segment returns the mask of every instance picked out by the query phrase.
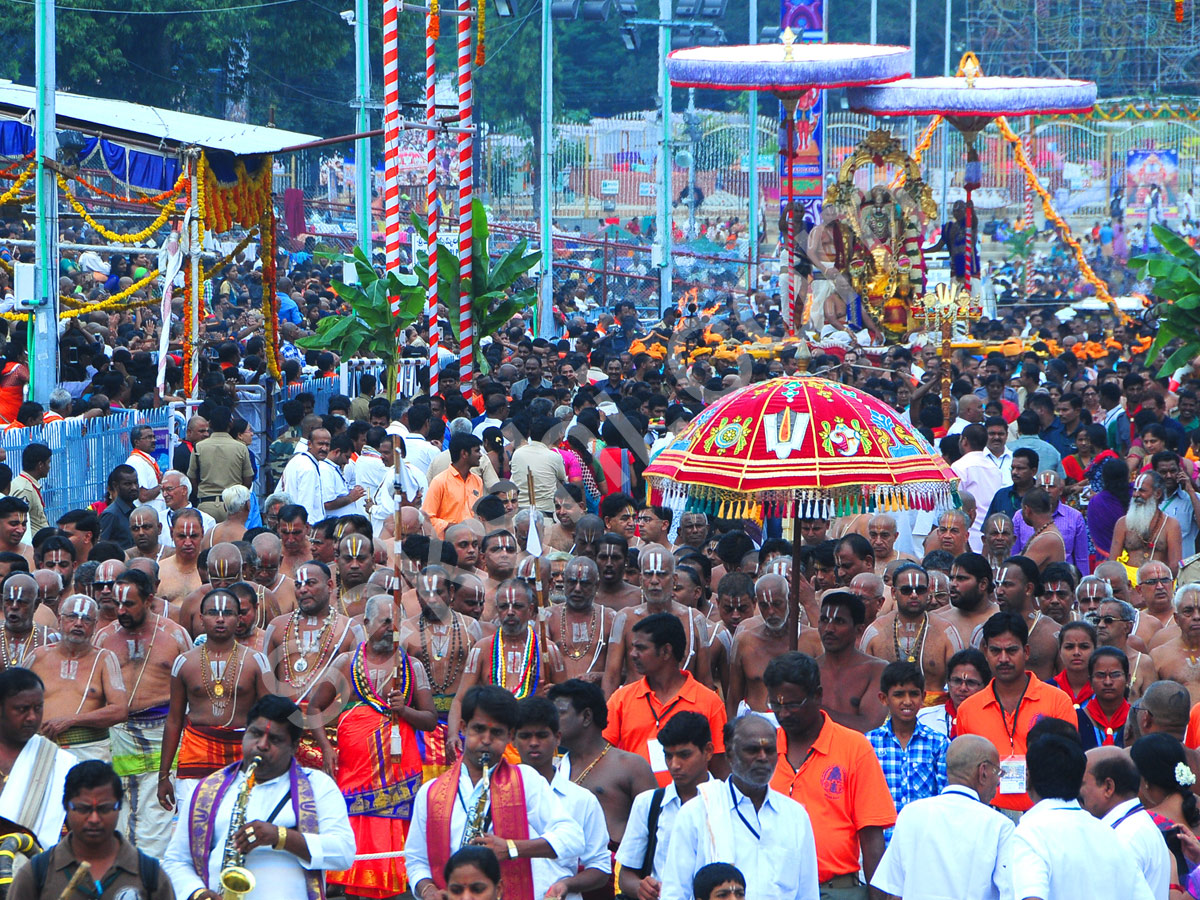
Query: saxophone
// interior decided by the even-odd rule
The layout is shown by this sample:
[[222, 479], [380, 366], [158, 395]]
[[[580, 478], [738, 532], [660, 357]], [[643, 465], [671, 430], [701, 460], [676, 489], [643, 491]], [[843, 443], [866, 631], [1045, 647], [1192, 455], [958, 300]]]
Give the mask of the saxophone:
[[251, 761], [246, 771], [247, 777], [237, 796], [232, 814], [219, 877], [223, 900], [239, 900], [255, 888], [256, 878], [244, 865], [244, 855], [237, 850], [233, 838], [244, 825], [247, 805], [250, 792], [254, 785], [254, 773], [263, 758], [256, 756]]
[[473, 839], [484, 833], [486, 827], [485, 816], [490, 798], [490, 753], [484, 751], [480, 758], [480, 764], [483, 770], [482, 775], [483, 788], [466, 824], [460, 846], [464, 847], [470, 844]]

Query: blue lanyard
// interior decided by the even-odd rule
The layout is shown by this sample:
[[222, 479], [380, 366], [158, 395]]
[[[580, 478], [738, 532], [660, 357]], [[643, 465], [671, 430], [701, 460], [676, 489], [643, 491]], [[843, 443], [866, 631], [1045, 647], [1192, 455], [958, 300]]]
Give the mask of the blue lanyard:
[[750, 823], [741, 811], [734, 789], [733, 784], [729, 783], [730, 792], [733, 809], [746, 827], [751, 833], [755, 839], [761, 841], [761, 835]]
[[1139, 802], [1132, 808], [1119, 818], [1116, 822], [1112, 823], [1111, 827], [1115, 829], [1126, 820], [1137, 813], [1144, 810], [1144, 806]]

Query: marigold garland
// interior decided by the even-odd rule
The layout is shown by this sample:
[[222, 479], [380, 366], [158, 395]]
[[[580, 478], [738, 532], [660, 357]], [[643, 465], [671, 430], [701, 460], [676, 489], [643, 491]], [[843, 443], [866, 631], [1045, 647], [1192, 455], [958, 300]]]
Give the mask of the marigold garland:
[[249, 229], [253, 227], [272, 206], [272, 157], [266, 156], [257, 175], [250, 175], [243, 161], [238, 159], [235, 164], [236, 182], [231, 185], [224, 185], [220, 183], [208, 162], [206, 155], [202, 154], [198, 174], [205, 191], [204, 221], [215, 234], [230, 231], [235, 223]]
[[429, 38], [436, 41], [440, 36], [440, 25], [439, 4], [438, 0], [430, 0], [429, 20], [426, 33]]
[[1174, 16], [1176, 23], [1183, 23], [1184, 19], [1184, 7], [1183, 0], [1174, 0]]
[[264, 214], [260, 227], [262, 238], [260, 249], [260, 256], [262, 263], [262, 282], [264, 329], [267, 368], [270, 375], [276, 382], [282, 384], [278, 346], [279, 338], [279, 309], [277, 293], [277, 278], [275, 248], [276, 242], [274, 211], [269, 210]]
[[124, 235], [111, 231], [94, 219], [78, 199], [71, 193], [68, 180], [62, 175], [58, 173], [57, 180], [59, 187], [71, 205], [87, 224], [108, 240], [124, 244], [131, 244], [140, 243], [155, 234], [167, 221], [174, 211], [173, 204], [164, 205], [155, 220], [143, 230], [133, 234]]
[[13, 179], [17, 177], [16, 170], [23, 164], [34, 158], [34, 153], [29, 153], [7, 166], [0, 170], [0, 178]]
[[151, 196], [143, 196], [128, 198], [106, 190], [94, 184], [79, 174], [72, 174], [70, 178], [93, 192], [118, 202], [145, 205], [154, 205], [167, 202], [179, 198], [189, 187], [189, 180], [186, 172], [180, 175], [172, 188]]
[[16, 197], [20, 189], [33, 175], [36, 167], [36, 163], [30, 163], [12, 185], [10, 189], [0, 196], [0, 205], [6, 204]]

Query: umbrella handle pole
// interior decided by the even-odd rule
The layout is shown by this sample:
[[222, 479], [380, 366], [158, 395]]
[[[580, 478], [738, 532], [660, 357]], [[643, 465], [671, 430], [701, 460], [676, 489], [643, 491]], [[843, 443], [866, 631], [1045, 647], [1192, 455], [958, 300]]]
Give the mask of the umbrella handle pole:
[[941, 378], [941, 392], [943, 419], [943, 427], [950, 427], [951, 391], [952, 374], [951, 369], [951, 347], [953, 323], [949, 316], [942, 319]]
[[792, 564], [791, 575], [789, 579], [789, 602], [788, 637], [789, 651], [798, 651], [798, 639], [800, 628], [800, 599], [799, 582], [802, 571], [799, 504], [797, 502], [792, 523]]

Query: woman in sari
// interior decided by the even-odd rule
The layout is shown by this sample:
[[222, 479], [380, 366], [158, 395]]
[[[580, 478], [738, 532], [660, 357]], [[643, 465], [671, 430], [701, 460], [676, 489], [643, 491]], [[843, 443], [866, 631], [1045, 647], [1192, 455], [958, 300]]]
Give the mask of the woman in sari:
[[1119, 458], [1117, 454], [1108, 448], [1107, 433], [1102, 425], [1093, 424], [1080, 427], [1073, 436], [1076, 443], [1076, 452], [1063, 458], [1062, 462], [1069, 493], [1078, 497], [1080, 501], [1086, 503], [1092, 494], [1102, 490], [1101, 468], [1106, 460]]

